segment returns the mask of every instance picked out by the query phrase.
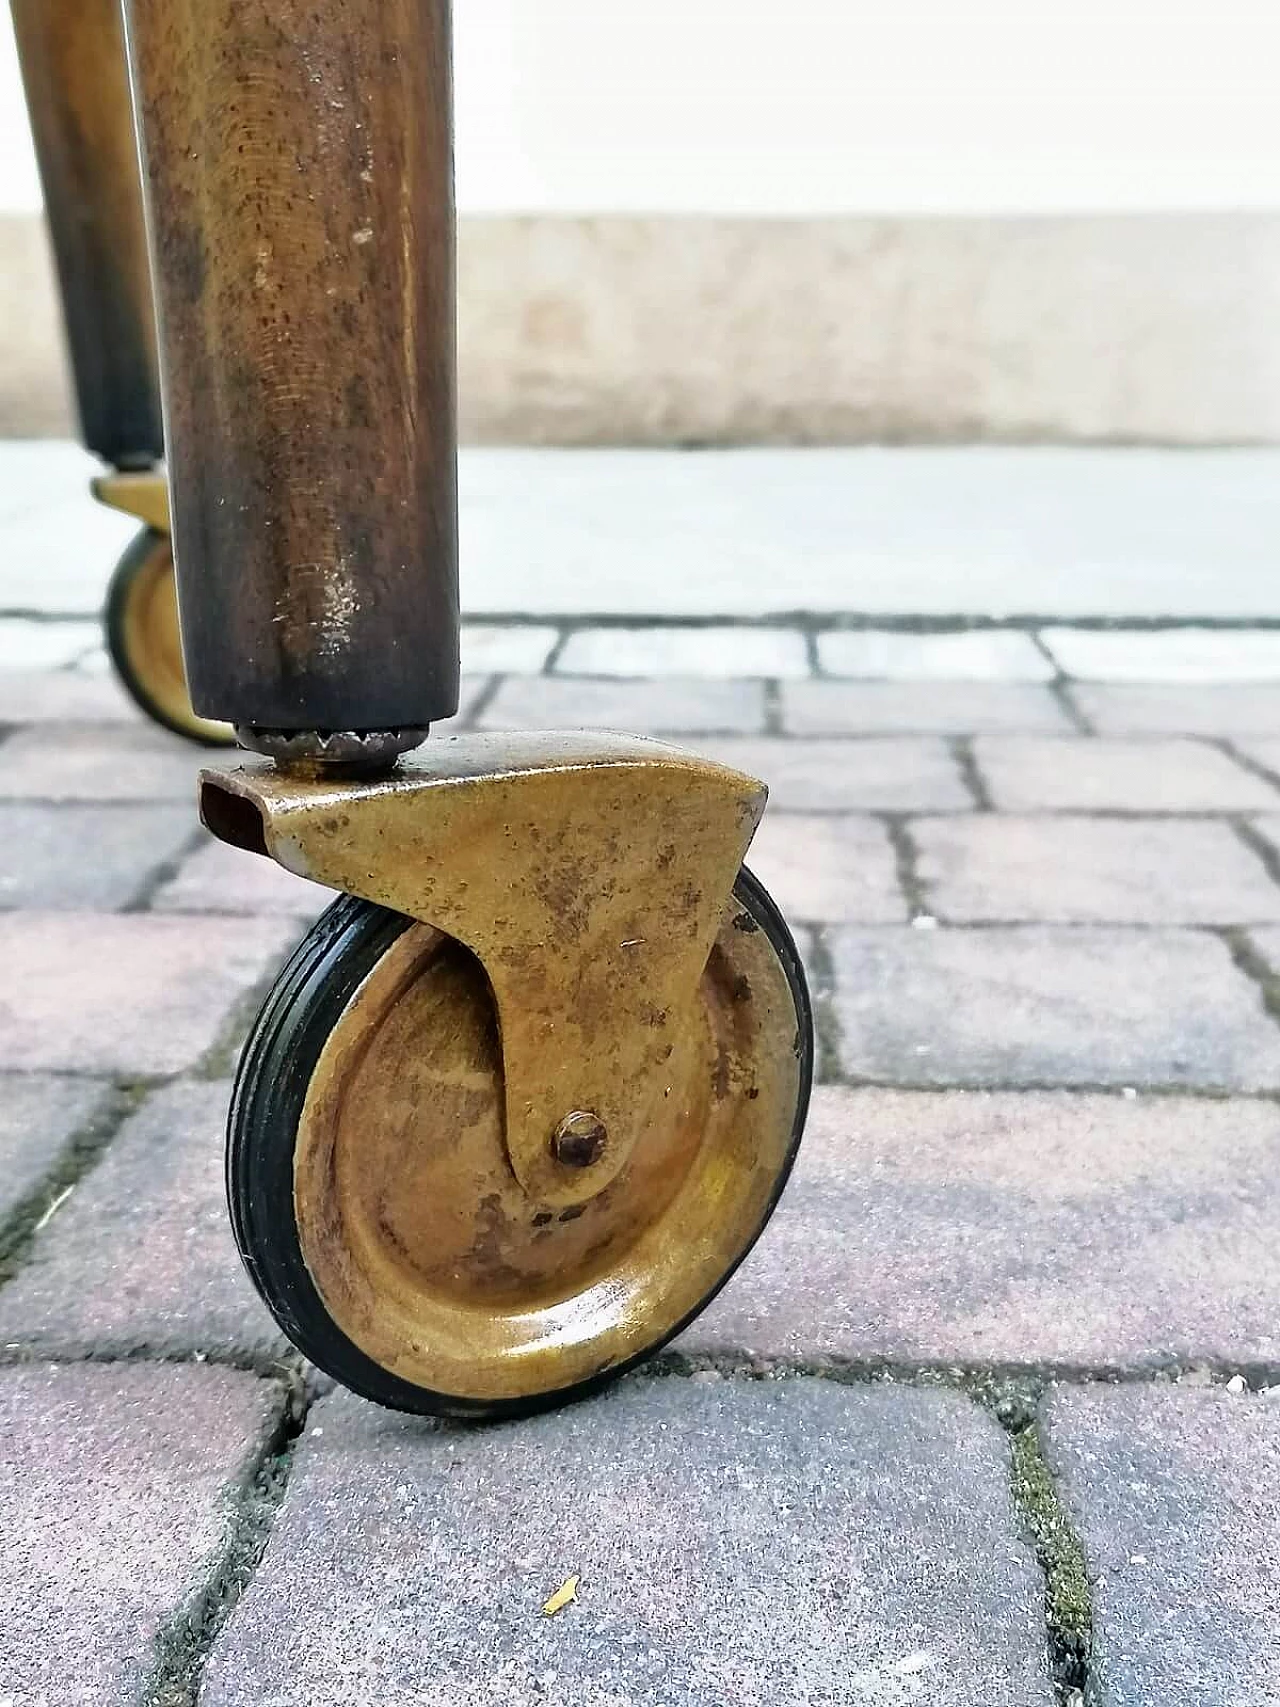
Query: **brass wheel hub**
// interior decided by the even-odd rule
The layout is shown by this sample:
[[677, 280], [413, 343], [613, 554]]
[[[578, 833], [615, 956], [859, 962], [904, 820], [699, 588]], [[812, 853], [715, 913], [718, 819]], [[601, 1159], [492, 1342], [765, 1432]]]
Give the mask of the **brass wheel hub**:
[[[386, 1370], [426, 1388], [490, 1401], [572, 1384], [629, 1359], [676, 1328], [705, 1299], [759, 1231], [790, 1150], [800, 1068], [794, 1046], [794, 1006], [786, 976], [765, 933], [736, 927], [743, 908], [733, 900], [701, 982], [696, 1022], [685, 1030], [670, 1066], [660, 1109], [620, 1172], [591, 1200], [561, 1209], [529, 1197], [513, 1173], [505, 1144], [502, 1058], [493, 999], [481, 965], [461, 945], [424, 924], [408, 928], [357, 991], [328, 1040], [311, 1082], [295, 1150], [295, 1211], [303, 1258], [329, 1313], [348, 1338]], [[603, 1144], [590, 1111], [572, 1111], [560, 1129], [573, 1146]]]

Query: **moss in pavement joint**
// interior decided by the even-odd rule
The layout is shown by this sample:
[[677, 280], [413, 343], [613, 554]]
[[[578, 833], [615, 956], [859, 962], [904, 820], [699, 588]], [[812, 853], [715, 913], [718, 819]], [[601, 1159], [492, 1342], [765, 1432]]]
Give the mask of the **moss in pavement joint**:
[[1038, 1431], [1033, 1424], [1011, 1434], [1014, 1499], [1031, 1532], [1045, 1578], [1047, 1613], [1056, 1666], [1072, 1675], [1064, 1680], [1078, 1687], [1088, 1663], [1094, 1608], [1083, 1548], [1068, 1517], [1044, 1457]]

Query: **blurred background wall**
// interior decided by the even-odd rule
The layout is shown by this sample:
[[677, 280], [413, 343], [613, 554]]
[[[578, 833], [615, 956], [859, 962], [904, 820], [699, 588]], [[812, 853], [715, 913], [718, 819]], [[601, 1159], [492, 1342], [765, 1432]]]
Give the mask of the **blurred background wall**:
[[[458, 0], [457, 23], [460, 348], [465, 435], [474, 440], [532, 442], [1154, 441], [1192, 444], [1280, 440], [1280, 104], [1274, 94], [1280, 15], [1269, 0], [787, 0]], [[0, 433], [68, 433], [70, 421], [36, 179], [8, 23], [0, 21]]]

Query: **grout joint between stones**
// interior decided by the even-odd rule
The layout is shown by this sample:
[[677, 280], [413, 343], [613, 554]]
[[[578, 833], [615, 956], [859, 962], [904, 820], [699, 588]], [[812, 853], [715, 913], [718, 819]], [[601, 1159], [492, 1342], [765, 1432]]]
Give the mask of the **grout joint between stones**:
[[154, 1639], [152, 1671], [138, 1698], [142, 1707], [196, 1707], [207, 1663], [217, 1639], [259, 1566], [289, 1485], [298, 1440], [305, 1426], [311, 1401], [305, 1385], [299, 1381], [285, 1390], [285, 1402], [276, 1427], [265, 1446], [226, 1493], [226, 1537], [213, 1559], [205, 1581], [185, 1604], [178, 1607]]
[[1239, 927], [1226, 927], [1212, 932], [1225, 944], [1235, 966], [1259, 991], [1263, 1007], [1270, 1018], [1280, 1025], [1280, 977], [1254, 946], [1245, 930]]
[[1093, 1646], [1094, 1616], [1092, 1591], [1083, 1544], [1073, 1524], [1044, 1451], [1038, 1416], [1044, 1384], [1035, 1380], [1020, 1382], [980, 1376], [970, 1387], [971, 1394], [1007, 1432], [1011, 1454], [1011, 1492], [1015, 1509], [1031, 1544], [1044, 1581], [1044, 1608], [1050, 1672], [1060, 1707], [1082, 1707], [1093, 1700], [1091, 1669]]
[[21, 1269], [38, 1231], [77, 1185], [92, 1171], [124, 1124], [137, 1109], [153, 1087], [150, 1082], [117, 1082], [111, 1089], [101, 1105], [70, 1138], [36, 1187], [12, 1209], [0, 1225], [0, 1287]]
[[840, 1024], [835, 1004], [836, 979], [834, 961], [824, 927], [816, 926], [810, 930], [810, 948], [806, 961], [810, 984], [816, 1047], [815, 1081], [820, 1084], [840, 1083], [843, 1077]]

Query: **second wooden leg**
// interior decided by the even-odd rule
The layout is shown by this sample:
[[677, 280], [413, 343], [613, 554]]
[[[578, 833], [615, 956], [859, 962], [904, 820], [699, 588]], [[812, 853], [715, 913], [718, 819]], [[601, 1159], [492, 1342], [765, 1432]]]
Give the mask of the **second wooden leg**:
[[10, 0], [58, 273], [83, 434], [87, 447], [118, 469], [150, 468], [162, 455], [161, 413], [145, 229], [120, 0]]

